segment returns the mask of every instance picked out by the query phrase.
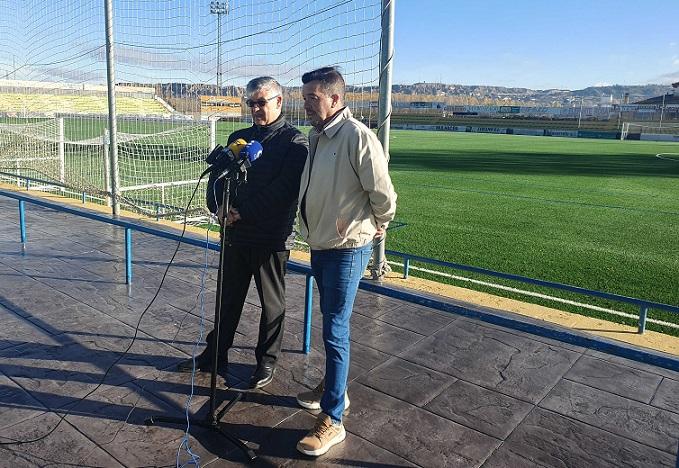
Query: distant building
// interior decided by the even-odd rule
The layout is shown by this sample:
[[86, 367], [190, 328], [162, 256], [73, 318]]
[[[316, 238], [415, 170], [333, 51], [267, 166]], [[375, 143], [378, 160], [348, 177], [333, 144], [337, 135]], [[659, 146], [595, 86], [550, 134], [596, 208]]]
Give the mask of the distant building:
[[[679, 95], [676, 93], [668, 93], [663, 96], [658, 96], [641, 101], [635, 103], [635, 104], [648, 105], [660, 105], [671, 106], [679, 105]], [[679, 83], [674, 83], [679, 85]]]
[[445, 102], [425, 101], [411, 101], [409, 107], [412, 109], [445, 109]]
[[204, 96], [200, 95], [200, 109], [202, 118], [215, 117], [240, 117], [242, 112], [241, 99], [240, 97], [227, 96]]

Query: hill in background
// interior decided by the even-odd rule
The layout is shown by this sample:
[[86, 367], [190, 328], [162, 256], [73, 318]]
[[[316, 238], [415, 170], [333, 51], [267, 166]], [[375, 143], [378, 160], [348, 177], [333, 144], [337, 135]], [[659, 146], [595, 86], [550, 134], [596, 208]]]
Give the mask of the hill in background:
[[[634, 103], [660, 96], [671, 91], [670, 86], [657, 84], [594, 86], [578, 90], [556, 89], [535, 90], [527, 88], [480, 85], [466, 85], [424, 82], [407, 85], [395, 84], [392, 87], [394, 101], [439, 101], [449, 105], [516, 105], [562, 107], [580, 106], [581, 100], [584, 106], [593, 107], [599, 105], [605, 105], [625, 103]], [[242, 86], [225, 85], [220, 93], [215, 85], [204, 83], [188, 84], [190, 83], [169, 83], [155, 84], [157, 94], [166, 97], [186, 98], [206, 95], [243, 96], [244, 90]], [[377, 99], [378, 88], [374, 87], [362, 88], [349, 85], [346, 91], [357, 93], [368, 93], [371, 99]], [[295, 97], [299, 97], [299, 87], [287, 87], [288, 91]]]
[[626, 101], [632, 103], [668, 93], [670, 86], [654, 84], [644, 85], [617, 85], [594, 87], [589, 87], [579, 90], [554, 89], [536, 90], [525, 88], [514, 88], [499, 86], [446, 84], [442, 83], [416, 83], [411, 85], [393, 85], [393, 93], [397, 96], [431, 96], [450, 104], [501, 104], [551, 106], [564, 106], [568, 107], [580, 104], [581, 98], [585, 106], [594, 106], [600, 104], [622, 103]]

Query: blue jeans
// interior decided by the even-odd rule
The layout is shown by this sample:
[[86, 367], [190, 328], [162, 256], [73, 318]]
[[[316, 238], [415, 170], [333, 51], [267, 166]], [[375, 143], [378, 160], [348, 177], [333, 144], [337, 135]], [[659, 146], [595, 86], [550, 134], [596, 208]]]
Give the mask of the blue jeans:
[[360, 280], [367, 266], [372, 250], [372, 243], [359, 248], [323, 250], [311, 250], [311, 266], [320, 294], [320, 306], [323, 318], [323, 337], [326, 355], [325, 389], [320, 403], [322, 411], [335, 422], [341, 421], [344, 408], [344, 394], [346, 389], [350, 360], [350, 320], [354, 301]]

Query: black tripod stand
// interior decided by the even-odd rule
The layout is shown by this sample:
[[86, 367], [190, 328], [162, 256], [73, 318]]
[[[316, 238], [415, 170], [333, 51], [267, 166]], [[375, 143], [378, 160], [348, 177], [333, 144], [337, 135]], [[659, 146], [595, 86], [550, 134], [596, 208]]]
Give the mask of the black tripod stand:
[[[214, 333], [215, 338], [212, 352], [211, 389], [209, 401], [210, 409], [205, 419], [201, 420], [190, 419], [190, 426], [195, 427], [207, 428], [220, 434], [241, 450], [250, 461], [256, 460], [256, 453], [236, 437], [229, 433], [221, 419], [242, 397], [242, 393], [238, 392], [234, 398], [220, 411], [216, 411], [217, 403], [217, 380], [219, 345], [221, 309], [222, 278], [225, 252], [225, 238], [224, 227], [221, 228], [220, 255], [218, 274], [215, 310]], [[222, 202], [223, 209], [228, 213], [231, 178], [237, 178], [236, 182], [240, 183], [245, 179], [246, 171], [242, 165], [226, 172]], [[152, 416], [144, 422], [148, 426], [158, 423], [168, 423], [182, 425], [187, 424], [186, 417]]]

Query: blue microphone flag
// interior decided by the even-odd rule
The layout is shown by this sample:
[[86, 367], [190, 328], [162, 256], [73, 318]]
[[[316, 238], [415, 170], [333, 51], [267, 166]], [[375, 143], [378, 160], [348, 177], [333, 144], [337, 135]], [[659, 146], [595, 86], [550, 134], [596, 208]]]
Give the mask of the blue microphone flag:
[[263, 151], [263, 148], [260, 142], [255, 140], [251, 140], [251, 141], [247, 143], [241, 152], [241, 157], [248, 160], [251, 163], [260, 157]]

